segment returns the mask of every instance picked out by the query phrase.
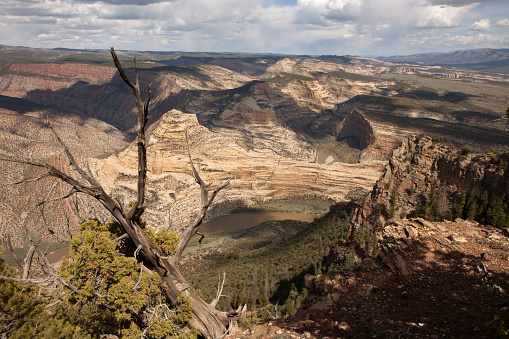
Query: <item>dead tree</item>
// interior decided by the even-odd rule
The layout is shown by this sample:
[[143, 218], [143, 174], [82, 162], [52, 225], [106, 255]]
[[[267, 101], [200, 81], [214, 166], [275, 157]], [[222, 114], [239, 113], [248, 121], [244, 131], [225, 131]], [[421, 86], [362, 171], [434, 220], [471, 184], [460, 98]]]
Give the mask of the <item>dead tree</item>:
[[[188, 145], [188, 154], [193, 175], [201, 191], [201, 205], [194, 220], [180, 236], [176, 253], [171, 256], [166, 256], [150, 239], [140, 226], [140, 218], [145, 208], [145, 194], [147, 175], [147, 164], [145, 130], [148, 119], [148, 115], [150, 100], [150, 84], [143, 100], [141, 94], [135, 60], [135, 83], [130, 82], [113, 48], [111, 48], [111, 55], [122, 79], [132, 90], [135, 96], [138, 119], [136, 140], [138, 155], [137, 197], [135, 202], [129, 210], [124, 210], [121, 204], [111, 197], [93, 176], [80, 167], [67, 147], [54, 130], [55, 138], [63, 149], [71, 165], [78, 175], [78, 179], [47, 163], [9, 159], [5, 160], [27, 164], [45, 169], [46, 173], [42, 177], [53, 177], [70, 185], [71, 189], [67, 196], [77, 193], [83, 193], [95, 199], [104, 206], [118, 224], [123, 239], [127, 238], [136, 255], [136, 259], [148, 266], [161, 277], [162, 290], [171, 302], [176, 304], [179, 297], [184, 294], [191, 300], [191, 307], [194, 315], [190, 321], [190, 325], [194, 326], [207, 338], [218, 338], [224, 336], [228, 327], [235, 323], [245, 312], [245, 307], [236, 311], [228, 313], [215, 309], [216, 299], [210, 304], [203, 301], [183, 276], [180, 271], [178, 265], [181, 255], [191, 239], [198, 231], [206, 215], [207, 211], [220, 191], [228, 187], [230, 183], [230, 178], [218, 185], [208, 184], [201, 178], [199, 172], [194, 165]], [[221, 296], [220, 290], [217, 297]]]

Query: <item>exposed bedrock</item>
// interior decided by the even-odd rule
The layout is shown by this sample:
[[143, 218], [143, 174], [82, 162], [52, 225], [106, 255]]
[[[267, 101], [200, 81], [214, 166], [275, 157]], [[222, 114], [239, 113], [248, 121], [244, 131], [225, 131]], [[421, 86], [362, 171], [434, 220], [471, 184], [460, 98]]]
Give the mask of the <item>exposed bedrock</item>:
[[358, 146], [357, 148], [364, 149], [373, 144], [376, 140], [374, 132], [372, 127], [370, 123], [366, 120], [362, 114], [355, 110], [353, 110], [343, 121], [337, 137], [338, 140], [346, 138], [352, 141], [358, 145], [352, 145], [353, 147]]
[[[341, 163], [326, 164], [317, 164], [313, 158], [295, 157], [298, 149], [306, 149], [308, 143], [298, 138], [290, 139], [292, 132], [277, 126], [268, 126], [267, 133], [271, 131], [272, 137], [279, 140], [281, 149], [286, 145], [288, 154], [267, 148], [268, 143], [260, 142], [253, 143], [251, 148], [246, 148], [239, 144], [239, 138], [235, 131], [218, 128], [212, 131], [199, 124], [195, 115], [174, 110], [165, 114], [151, 129], [148, 144], [148, 165], [147, 210], [146, 217], [155, 227], [163, 227], [165, 217], [171, 220], [173, 229], [180, 231], [192, 217], [199, 205], [199, 190], [192, 177], [186, 148], [185, 131], [188, 130], [191, 152], [195, 161], [199, 161], [204, 180], [218, 183], [228, 177], [234, 178], [234, 184], [223, 199], [223, 203], [235, 207], [239, 202], [248, 206], [251, 202], [278, 196], [312, 194], [341, 200], [346, 198], [349, 193], [360, 191], [368, 192], [380, 175], [383, 163], [374, 161], [354, 165]], [[133, 196], [136, 185], [137, 163], [137, 153], [134, 143], [125, 150], [104, 159], [96, 159], [92, 167], [96, 176], [106, 188], [122, 198]], [[229, 212], [227, 207], [216, 213], [225, 214]]]
[[441, 220], [459, 199], [460, 192], [467, 194], [471, 193], [479, 197], [486, 191], [493, 198], [500, 198], [509, 191], [509, 172], [506, 167], [499, 164], [508, 158], [508, 154], [497, 155], [493, 153], [479, 154], [467, 154], [461, 155], [461, 151], [441, 143], [434, 142], [428, 137], [419, 138], [411, 137], [397, 149], [393, 151], [393, 155], [384, 169], [381, 177], [376, 183], [373, 188], [368, 208], [358, 211], [357, 225], [370, 224], [378, 225], [385, 222], [386, 218], [397, 219], [411, 215], [419, 205], [426, 206], [431, 217]]

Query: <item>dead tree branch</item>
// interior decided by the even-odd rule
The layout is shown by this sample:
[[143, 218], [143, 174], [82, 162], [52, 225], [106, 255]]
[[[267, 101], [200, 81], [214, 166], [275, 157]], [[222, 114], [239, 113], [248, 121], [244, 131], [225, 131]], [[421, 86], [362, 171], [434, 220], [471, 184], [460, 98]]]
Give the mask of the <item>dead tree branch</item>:
[[220, 191], [229, 186], [231, 178], [226, 179], [223, 183], [212, 188], [210, 184], [206, 184], [204, 180], [201, 177], [193, 162], [189, 144], [188, 132], [186, 129], [186, 136], [187, 150], [190, 164], [194, 179], [200, 185], [201, 199], [201, 207], [193, 222], [181, 235], [176, 253], [173, 258], [173, 264], [175, 265], [179, 260], [181, 255], [191, 239], [198, 231], [204, 219], [209, 208]]
[[221, 298], [224, 285], [226, 278], [226, 273], [223, 273], [223, 279], [221, 284], [221, 275], [219, 275], [218, 286], [217, 292], [215, 297], [210, 304], [211, 306], [215, 307]]
[[[165, 285], [163, 291], [166, 296], [173, 304], [177, 304], [179, 298], [183, 293], [191, 299], [191, 308], [194, 315], [190, 321], [191, 325], [195, 327], [207, 338], [218, 338], [223, 336], [231, 319], [227, 313], [219, 311], [202, 300], [182, 275], [178, 267], [179, 259], [192, 236], [196, 234], [206, 215], [208, 209], [220, 191], [227, 187], [230, 183], [230, 179], [219, 185], [206, 184], [194, 166], [189, 148], [189, 142], [187, 142], [189, 159], [195, 181], [199, 184], [201, 193], [201, 204], [197, 216], [180, 237], [176, 254], [170, 258], [166, 258], [160, 248], [155, 245], [139, 225], [140, 217], [144, 211], [145, 195], [147, 176], [147, 162], [145, 132], [151, 95], [150, 84], [144, 101], [141, 96], [137, 70], [135, 61], [135, 74], [136, 80], [134, 84], [128, 78], [113, 48], [111, 48], [111, 55], [122, 79], [132, 90], [136, 99], [136, 103], [138, 119], [137, 134], [138, 166], [137, 197], [135, 202], [129, 211], [125, 212], [120, 203], [113, 199], [92, 176], [81, 168], [55, 130], [49, 125], [57, 141], [63, 149], [70, 163], [73, 170], [68, 174], [47, 163], [12, 159], [0, 159], [12, 162], [26, 164], [45, 169], [46, 173], [40, 177], [50, 176], [71, 185], [71, 192], [85, 194], [97, 200], [110, 214], [119, 226], [121, 236], [127, 235], [130, 240], [128, 245], [135, 254], [134, 256], [140, 263], [158, 274]], [[80, 293], [77, 288], [54, 273], [48, 262], [41, 257], [44, 269], [54, 283], [56, 278], [59, 283], [68, 287], [73, 293]], [[49, 281], [44, 279], [36, 282], [43, 284]], [[17, 279], [16, 281], [25, 282], [29, 280]]]

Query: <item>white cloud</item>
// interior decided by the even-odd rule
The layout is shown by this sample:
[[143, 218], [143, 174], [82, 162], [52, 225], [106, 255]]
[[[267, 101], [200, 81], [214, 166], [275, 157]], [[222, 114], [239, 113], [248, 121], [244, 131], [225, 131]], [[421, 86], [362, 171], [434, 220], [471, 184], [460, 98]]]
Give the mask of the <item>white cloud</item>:
[[483, 31], [489, 30], [491, 27], [491, 23], [490, 19], [482, 19], [473, 23], [470, 29], [474, 30]]
[[451, 28], [461, 26], [463, 17], [476, 5], [469, 5], [461, 7], [456, 7], [441, 5], [443, 6], [426, 6], [421, 8], [419, 12], [419, 18], [417, 26], [421, 27], [432, 28]]
[[[489, 27], [491, 22], [497, 22], [496, 27], [509, 27], [509, 20], [489, 15], [484, 11], [482, 15], [472, 11], [477, 5], [468, 0], [301, 0], [293, 1], [257, 0], [101, 0], [0, 0], [0, 23], [10, 23], [0, 29], [0, 43], [14, 45], [31, 45], [35, 47], [106, 48], [112, 45], [118, 48], [152, 50], [232, 51], [290, 53], [303, 54], [393, 54], [410, 46], [425, 47], [419, 41], [429, 42], [429, 50], [443, 44], [435, 38], [450, 32], [452, 36], [465, 36], [464, 40], [481, 41], [466, 34], [476, 28]], [[497, 15], [507, 7], [506, 1], [490, 3]], [[490, 33], [502, 35], [506, 30], [498, 29]], [[446, 40], [451, 44], [463, 42]]]
[[99, 2], [99, 1], [105, 3], [113, 5], [129, 5], [144, 6], [157, 3], [169, 2], [174, 1], [179, 1], [177, 0], [72, 0], [76, 3], [84, 3], [91, 4]]
[[507, 19], [504, 19], [497, 21], [496, 26], [503, 27], [509, 27], [509, 19], [505, 18]]

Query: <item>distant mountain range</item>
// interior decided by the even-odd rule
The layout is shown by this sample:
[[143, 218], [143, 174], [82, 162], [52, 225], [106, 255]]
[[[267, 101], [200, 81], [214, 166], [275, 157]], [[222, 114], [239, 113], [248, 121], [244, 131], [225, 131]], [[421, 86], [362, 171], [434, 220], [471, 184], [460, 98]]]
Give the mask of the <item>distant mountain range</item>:
[[[488, 72], [509, 74], [509, 49], [476, 49], [472, 50], [463, 50], [445, 53], [429, 53], [399, 56], [381, 57], [376, 59], [398, 63], [406, 63], [427, 66], [440, 66]], [[259, 57], [269, 58], [274, 62], [286, 57], [292, 58], [296, 56], [273, 54], [218, 53], [188, 52], [171, 51], [167, 52], [147, 51], [117, 51], [118, 56], [130, 59], [134, 56], [139, 60], [148, 60], [168, 66], [189, 66], [199, 64], [217, 64], [223, 66], [220, 60], [226, 60], [231, 63], [235, 58], [238, 64], [240, 59], [243, 68], [250, 63], [256, 68]], [[0, 66], [9, 61], [16, 60], [20, 62], [42, 62], [67, 62], [110, 63], [110, 55], [108, 50], [77, 50], [61, 48], [52, 49], [19, 47], [0, 45]], [[317, 59], [330, 62], [349, 63], [356, 57], [348, 56], [334, 56], [326, 55], [316, 57]]]
[[481, 71], [500, 73], [509, 73], [509, 49], [475, 49], [473, 50], [463, 50], [446, 53], [433, 53], [417, 54], [406, 56], [395, 56], [379, 58], [381, 60], [399, 63], [407, 63], [423, 65], [453, 67], [464, 69], [469, 69]]

